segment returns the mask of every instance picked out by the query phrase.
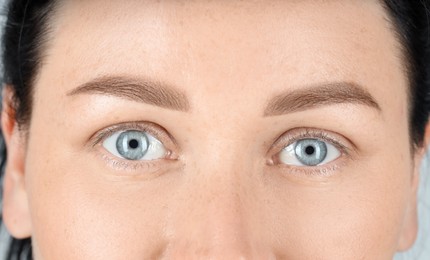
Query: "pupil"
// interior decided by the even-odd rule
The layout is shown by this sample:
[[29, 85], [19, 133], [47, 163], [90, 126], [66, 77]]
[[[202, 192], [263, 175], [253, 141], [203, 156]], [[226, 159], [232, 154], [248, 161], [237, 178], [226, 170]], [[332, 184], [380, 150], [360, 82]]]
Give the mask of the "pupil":
[[305, 151], [307, 155], [311, 155], [315, 153], [315, 148], [313, 146], [309, 146], [305, 148]]
[[133, 140], [130, 140], [128, 144], [131, 149], [135, 149], [138, 148], [139, 144], [139, 142], [135, 139], [131, 139]]

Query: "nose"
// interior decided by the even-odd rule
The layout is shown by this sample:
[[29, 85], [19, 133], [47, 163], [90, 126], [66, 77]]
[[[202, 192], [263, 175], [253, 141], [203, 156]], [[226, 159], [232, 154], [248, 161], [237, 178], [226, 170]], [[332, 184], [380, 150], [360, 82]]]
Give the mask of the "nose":
[[[259, 199], [260, 189], [254, 178], [255, 174], [253, 168], [240, 163], [243, 159], [234, 158], [232, 154], [229, 155], [229, 161], [225, 153], [222, 158], [212, 161], [206, 160], [192, 169], [188, 169], [189, 173], [185, 174], [183, 185], [177, 192], [175, 203], [168, 218], [168, 224], [166, 228], [167, 244], [163, 256], [167, 259], [276, 259], [270, 247], [265, 229], [264, 214], [261, 209], [263, 200]], [[211, 158], [218, 158], [212, 154]]]

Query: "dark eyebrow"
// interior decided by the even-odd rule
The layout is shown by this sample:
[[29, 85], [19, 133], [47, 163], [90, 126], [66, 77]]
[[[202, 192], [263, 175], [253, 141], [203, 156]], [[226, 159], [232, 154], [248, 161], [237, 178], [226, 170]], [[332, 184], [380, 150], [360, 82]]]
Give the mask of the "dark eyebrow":
[[69, 96], [80, 94], [97, 94], [113, 96], [157, 106], [160, 107], [178, 111], [188, 112], [191, 109], [186, 95], [182, 92], [167, 84], [160, 82], [126, 77], [110, 76], [106, 76], [104, 77], [100, 77], [83, 84], [74, 89], [67, 94]]
[[277, 95], [269, 101], [264, 112], [264, 117], [274, 116], [307, 110], [334, 104], [351, 103], [365, 105], [374, 108], [380, 112], [381, 110], [380, 106], [367, 90], [355, 83], [343, 82], [335, 82], [337, 83], [332, 83], [320, 85], [316, 85], [303, 89], [291, 91]]

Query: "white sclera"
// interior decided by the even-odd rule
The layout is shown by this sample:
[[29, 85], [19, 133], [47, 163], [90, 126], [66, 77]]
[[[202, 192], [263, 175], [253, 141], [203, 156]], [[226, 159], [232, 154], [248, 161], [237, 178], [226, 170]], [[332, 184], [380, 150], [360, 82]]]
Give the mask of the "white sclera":
[[[302, 141], [300, 140], [289, 145], [282, 150], [279, 154], [279, 160], [280, 162], [288, 165], [299, 166], [303, 166], [312, 167], [302, 163], [297, 157], [297, 155], [295, 149], [297, 142], [298, 142]], [[323, 165], [332, 161], [338, 158], [341, 154], [339, 150], [333, 145], [326, 142], [324, 142], [327, 148], [327, 152], [326, 156], [322, 162], [317, 165]]]

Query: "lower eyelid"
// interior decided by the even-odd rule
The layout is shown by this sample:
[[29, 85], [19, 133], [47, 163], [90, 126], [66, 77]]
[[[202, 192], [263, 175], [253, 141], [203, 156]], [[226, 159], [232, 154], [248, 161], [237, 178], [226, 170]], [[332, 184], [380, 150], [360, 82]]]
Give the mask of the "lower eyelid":
[[98, 156], [102, 162], [110, 168], [117, 172], [124, 172], [128, 174], [139, 174], [144, 173], [145, 175], [149, 174], [150, 175], [156, 174], [160, 172], [165, 171], [172, 167], [178, 161], [174, 159], [161, 159], [145, 161], [133, 161], [120, 158], [117, 158], [113, 155], [112, 155], [105, 151], [102, 151], [103, 148], [100, 148], [98, 152]]
[[283, 164], [273, 165], [284, 175], [294, 175], [314, 177], [329, 177], [333, 175], [338, 171], [342, 169], [345, 165], [345, 163], [336, 163], [332, 162], [328, 164], [323, 166], [316, 166], [312, 167], [304, 166], [295, 166]]
[[155, 162], [149, 161], [143, 163], [140, 161], [131, 161], [119, 158], [113, 158], [107, 155], [103, 155], [102, 158], [109, 165], [117, 170], [134, 170], [142, 169], [145, 170], [157, 164]]

